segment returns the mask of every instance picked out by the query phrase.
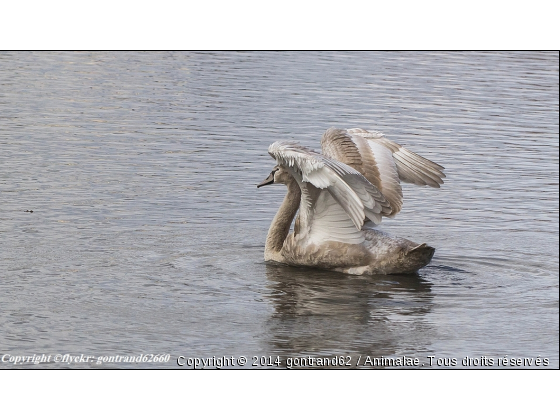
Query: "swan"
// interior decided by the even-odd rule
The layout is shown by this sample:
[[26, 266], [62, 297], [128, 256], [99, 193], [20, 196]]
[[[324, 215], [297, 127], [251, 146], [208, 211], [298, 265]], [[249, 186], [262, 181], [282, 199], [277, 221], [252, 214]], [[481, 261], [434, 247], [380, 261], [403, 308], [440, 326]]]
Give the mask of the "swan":
[[[274, 184], [285, 184], [288, 191], [270, 226], [265, 245], [264, 261], [274, 261], [291, 265], [314, 267], [358, 275], [369, 274], [413, 273], [430, 262], [436, 249], [423, 243], [417, 244], [406, 239], [393, 237], [373, 228], [381, 223], [383, 217], [393, 217], [402, 209], [403, 199], [400, 181], [439, 189], [445, 177], [443, 167], [416, 154], [388, 139], [381, 133], [357, 128], [353, 129], [329, 128], [321, 138], [322, 154], [292, 141], [277, 141], [269, 146], [268, 152], [277, 162], [270, 175], [256, 187]], [[293, 233], [289, 229], [297, 213]]]

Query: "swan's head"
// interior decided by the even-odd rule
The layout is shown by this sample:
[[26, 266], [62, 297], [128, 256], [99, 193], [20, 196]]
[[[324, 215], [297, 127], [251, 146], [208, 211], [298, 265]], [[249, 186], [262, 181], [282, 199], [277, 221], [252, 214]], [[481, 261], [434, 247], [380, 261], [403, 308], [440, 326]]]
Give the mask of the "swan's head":
[[279, 183], [280, 184], [288, 184], [293, 178], [288, 171], [282, 168], [281, 166], [277, 165], [273, 169], [269, 176], [263, 181], [257, 185], [257, 188], [261, 187], [266, 185]]

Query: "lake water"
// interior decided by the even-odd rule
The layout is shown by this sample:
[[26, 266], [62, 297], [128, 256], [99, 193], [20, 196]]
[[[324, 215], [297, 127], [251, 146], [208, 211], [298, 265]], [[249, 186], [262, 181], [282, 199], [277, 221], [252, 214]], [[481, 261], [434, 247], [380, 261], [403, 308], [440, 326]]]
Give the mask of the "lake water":
[[[345, 356], [355, 365], [359, 359], [413, 357], [426, 367], [469, 358], [492, 358], [497, 368], [498, 358], [548, 358], [548, 367], [559, 368], [558, 53], [516, 52], [459, 53], [431, 52], [197, 52], [63, 52], [12, 52], [0, 54], [0, 339], [1, 369], [14, 367], [15, 356], [51, 355], [50, 362], [15, 364], [22, 367], [90, 367], [177, 368], [177, 358], [247, 357], [250, 368], [254, 356], [278, 357], [284, 367], [290, 358]], [[358, 276], [263, 263], [263, 250], [268, 227], [286, 191], [282, 185], [255, 189], [275, 165], [266, 150], [275, 140], [295, 140], [319, 150], [321, 134], [329, 127], [373, 129], [446, 168], [446, 182], [440, 190], [403, 184], [404, 210], [393, 220], [385, 219], [380, 230], [437, 248], [433, 261], [416, 275]], [[98, 362], [100, 356], [138, 356], [144, 354], [170, 354], [168, 362]], [[60, 358], [66, 354], [86, 357], [71, 364]]]

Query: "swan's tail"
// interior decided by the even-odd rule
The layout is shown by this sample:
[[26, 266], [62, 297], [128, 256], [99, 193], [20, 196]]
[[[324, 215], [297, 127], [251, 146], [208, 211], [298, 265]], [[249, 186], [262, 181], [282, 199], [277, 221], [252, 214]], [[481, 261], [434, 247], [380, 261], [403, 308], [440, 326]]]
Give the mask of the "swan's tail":
[[405, 258], [406, 272], [414, 272], [425, 266], [429, 264], [435, 252], [435, 248], [423, 243], [412, 248], [405, 252]]

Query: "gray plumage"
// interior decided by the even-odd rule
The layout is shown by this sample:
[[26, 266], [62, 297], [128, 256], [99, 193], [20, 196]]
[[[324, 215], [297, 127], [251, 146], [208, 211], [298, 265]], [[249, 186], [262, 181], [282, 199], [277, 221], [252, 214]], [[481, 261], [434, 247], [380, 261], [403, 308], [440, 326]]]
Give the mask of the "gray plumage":
[[[322, 154], [293, 142], [275, 142], [269, 148], [269, 154], [278, 162], [270, 177], [258, 186], [280, 183], [288, 185], [288, 192], [270, 228], [265, 249], [265, 259], [296, 265], [315, 266], [355, 274], [398, 273], [415, 271], [428, 263], [435, 249], [424, 244], [416, 244], [405, 239], [391, 237], [370, 227], [381, 223], [383, 217], [394, 217], [402, 208], [403, 199], [400, 181], [439, 188], [444, 178], [443, 167], [422, 157], [387, 139], [380, 133], [357, 129], [344, 130], [329, 128], [321, 138]], [[289, 226], [298, 211], [294, 233], [289, 234]]]

